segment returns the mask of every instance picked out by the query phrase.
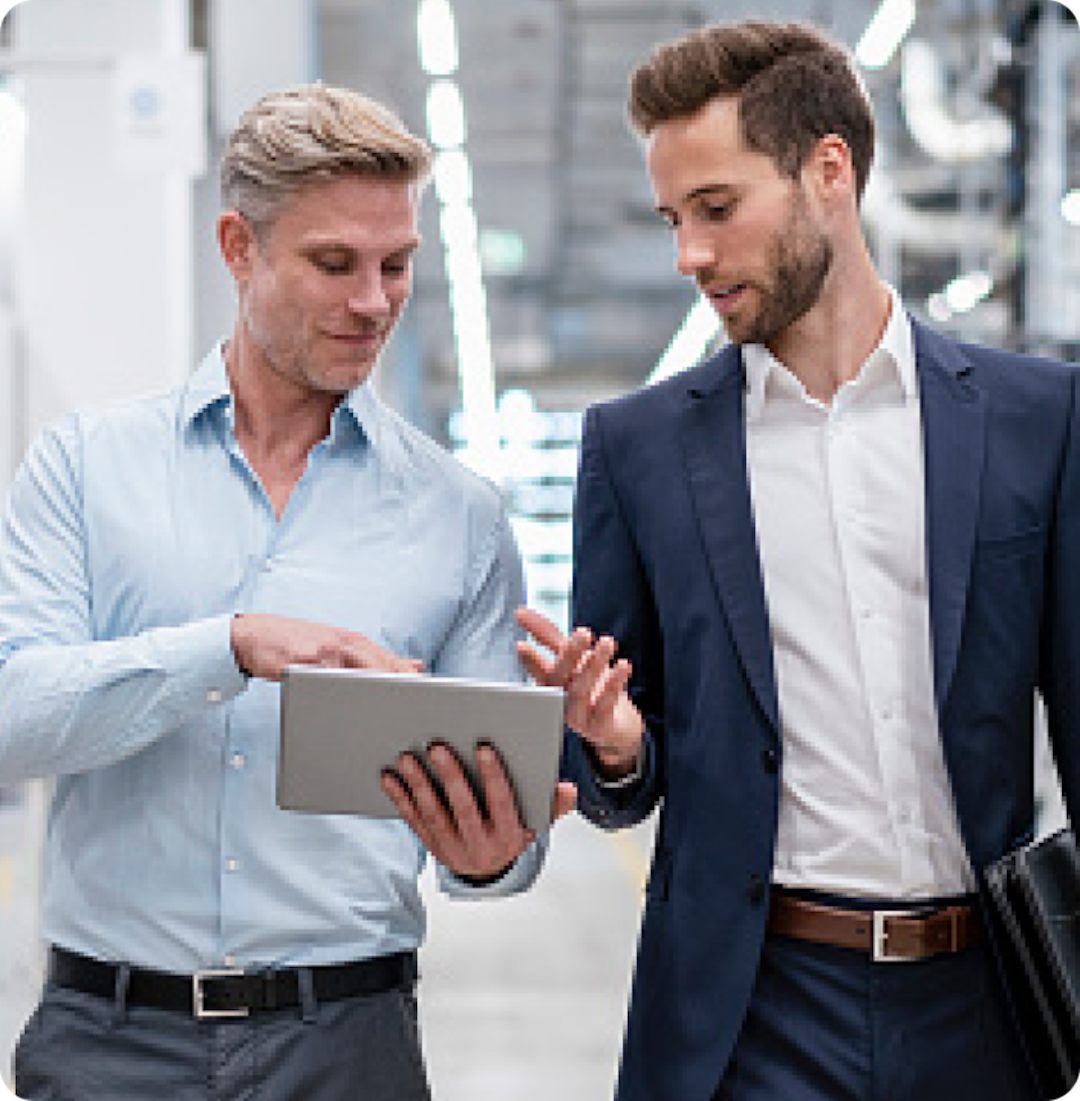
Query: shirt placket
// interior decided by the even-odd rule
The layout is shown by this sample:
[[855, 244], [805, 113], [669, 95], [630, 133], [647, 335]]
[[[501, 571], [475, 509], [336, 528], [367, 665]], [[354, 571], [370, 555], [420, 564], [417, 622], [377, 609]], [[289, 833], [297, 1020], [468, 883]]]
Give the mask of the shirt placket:
[[895, 636], [890, 627], [890, 594], [882, 588], [871, 566], [873, 523], [893, 504], [869, 501], [862, 475], [864, 450], [874, 444], [863, 433], [855, 388], [840, 394], [830, 411], [826, 432], [830, 501], [850, 619], [855, 637], [869, 726], [866, 736], [871, 742], [873, 759], [877, 761], [884, 810], [893, 834], [897, 881], [906, 888], [910, 876], [903, 837], [909, 817], [904, 800], [898, 796], [904, 787], [902, 754], [898, 752], [902, 714]]

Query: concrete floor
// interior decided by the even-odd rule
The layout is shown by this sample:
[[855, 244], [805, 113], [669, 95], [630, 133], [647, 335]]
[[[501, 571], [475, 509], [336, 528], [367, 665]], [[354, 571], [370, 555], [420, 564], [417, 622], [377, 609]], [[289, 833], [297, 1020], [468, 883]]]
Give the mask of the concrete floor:
[[[421, 954], [421, 1029], [435, 1101], [551, 1101], [601, 1101], [612, 1096], [652, 831], [650, 824], [616, 835], [600, 833], [575, 815], [557, 824], [547, 865], [532, 891], [513, 899], [478, 902], [453, 901], [438, 894], [430, 869], [422, 881], [429, 908], [429, 935]], [[30, 788], [15, 801], [0, 801], [0, 1101], [10, 1098], [10, 1052], [39, 988], [41, 956], [37, 941], [37, 854], [44, 796], [39, 788]]]

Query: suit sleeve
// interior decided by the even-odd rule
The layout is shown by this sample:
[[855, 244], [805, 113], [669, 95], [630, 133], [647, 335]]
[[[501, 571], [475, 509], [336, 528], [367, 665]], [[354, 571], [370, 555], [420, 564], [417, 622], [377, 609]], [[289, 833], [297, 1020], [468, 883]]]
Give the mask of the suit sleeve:
[[663, 677], [659, 631], [651, 591], [609, 460], [611, 443], [606, 438], [599, 407], [588, 411], [584, 425], [574, 515], [574, 578], [572, 600], [572, 623], [590, 627], [597, 634], [610, 634], [617, 642], [620, 656], [628, 658], [634, 667], [628, 692], [645, 717], [646, 731], [641, 780], [628, 787], [613, 789], [600, 782], [578, 735], [567, 729], [563, 757], [563, 774], [578, 785], [580, 812], [596, 824], [610, 829], [632, 825], [646, 818], [663, 795], [662, 715]]
[[1071, 407], [1052, 530], [1045, 588], [1044, 626], [1041, 647], [1041, 687], [1047, 710], [1050, 739], [1059, 773], [1070, 821], [1077, 822], [1080, 814], [1080, 404], [1080, 372], [1074, 370], [1072, 374]]

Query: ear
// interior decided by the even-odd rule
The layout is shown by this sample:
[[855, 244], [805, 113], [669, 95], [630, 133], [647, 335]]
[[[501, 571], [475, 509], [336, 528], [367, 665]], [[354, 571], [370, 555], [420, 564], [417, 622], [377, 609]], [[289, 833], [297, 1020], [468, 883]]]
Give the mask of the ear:
[[843, 137], [833, 134], [827, 134], [818, 141], [805, 165], [809, 178], [807, 182], [812, 186], [823, 203], [834, 203], [839, 199], [849, 196], [854, 200], [856, 193], [854, 169], [850, 149]]
[[216, 229], [219, 248], [225, 263], [235, 279], [239, 282], [246, 278], [250, 271], [258, 245], [253, 229], [247, 219], [236, 210], [226, 210], [218, 217]]

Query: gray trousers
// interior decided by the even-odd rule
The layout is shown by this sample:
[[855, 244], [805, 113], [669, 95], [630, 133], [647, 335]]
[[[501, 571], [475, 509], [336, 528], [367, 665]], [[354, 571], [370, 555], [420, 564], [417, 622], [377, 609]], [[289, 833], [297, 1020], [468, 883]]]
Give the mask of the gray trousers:
[[243, 1020], [197, 1021], [181, 1013], [136, 1007], [65, 989], [46, 987], [40, 1004], [28, 1022], [15, 1049], [13, 1065], [16, 1095], [30, 1101], [431, 1101], [419, 1041], [416, 1001], [411, 991], [396, 990], [291, 1009], [264, 1013]]

